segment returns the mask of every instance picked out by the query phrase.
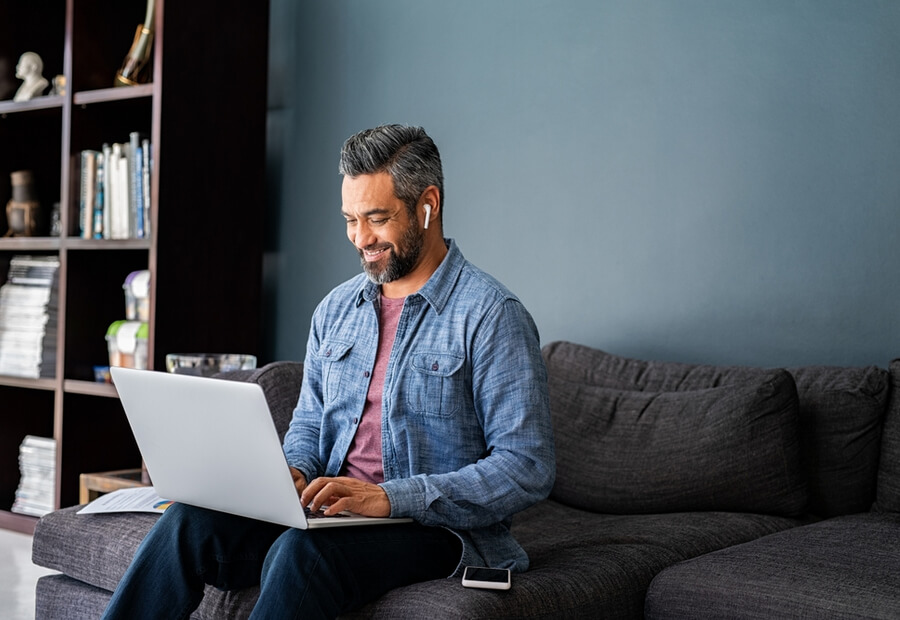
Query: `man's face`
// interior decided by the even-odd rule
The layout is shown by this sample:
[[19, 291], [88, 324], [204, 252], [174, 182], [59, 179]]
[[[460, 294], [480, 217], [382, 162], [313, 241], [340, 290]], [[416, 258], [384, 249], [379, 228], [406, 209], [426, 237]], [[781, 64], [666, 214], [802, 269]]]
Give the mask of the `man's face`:
[[344, 178], [342, 188], [342, 213], [346, 219], [348, 237], [360, 254], [363, 269], [374, 284], [385, 284], [399, 280], [410, 274], [419, 263], [424, 242], [424, 236], [416, 219], [411, 217], [405, 204], [394, 195], [393, 181], [387, 172]]

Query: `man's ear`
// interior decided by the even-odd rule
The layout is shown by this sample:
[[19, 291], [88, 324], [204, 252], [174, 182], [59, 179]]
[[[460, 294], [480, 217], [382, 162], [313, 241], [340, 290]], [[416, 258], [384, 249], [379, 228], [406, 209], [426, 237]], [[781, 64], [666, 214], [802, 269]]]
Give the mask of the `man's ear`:
[[427, 214], [427, 218], [430, 224], [436, 221], [440, 221], [441, 204], [440, 201], [440, 192], [436, 186], [428, 186], [421, 195], [419, 200], [417, 217], [420, 217], [423, 225], [426, 218], [425, 204], [431, 206]]

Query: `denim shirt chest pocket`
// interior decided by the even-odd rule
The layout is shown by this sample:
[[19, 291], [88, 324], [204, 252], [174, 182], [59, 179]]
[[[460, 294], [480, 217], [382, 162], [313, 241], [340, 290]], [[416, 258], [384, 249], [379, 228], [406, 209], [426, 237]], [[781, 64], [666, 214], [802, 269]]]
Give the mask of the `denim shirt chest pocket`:
[[463, 370], [465, 355], [443, 352], [418, 351], [411, 354], [408, 364], [409, 370], [407, 397], [408, 405], [413, 412], [429, 416], [448, 417], [455, 415], [461, 409], [466, 392], [464, 384], [465, 378]]
[[342, 378], [347, 372], [350, 363], [349, 358], [354, 344], [340, 341], [330, 340], [323, 342], [318, 352], [322, 370], [323, 397], [325, 404], [331, 404], [341, 393]]

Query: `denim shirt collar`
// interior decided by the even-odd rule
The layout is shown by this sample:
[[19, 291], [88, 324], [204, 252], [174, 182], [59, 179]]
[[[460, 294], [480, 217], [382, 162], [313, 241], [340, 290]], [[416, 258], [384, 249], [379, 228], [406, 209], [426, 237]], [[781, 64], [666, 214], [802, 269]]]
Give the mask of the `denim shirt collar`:
[[[411, 296], [418, 295], [425, 299], [433, 308], [437, 314], [441, 314], [448, 301], [460, 273], [465, 263], [465, 259], [454, 240], [450, 238], [444, 238], [448, 251], [444, 259], [422, 288]], [[365, 302], [372, 302], [380, 297], [380, 285], [372, 283], [367, 277], [365, 283], [358, 294], [356, 304], [357, 308]]]

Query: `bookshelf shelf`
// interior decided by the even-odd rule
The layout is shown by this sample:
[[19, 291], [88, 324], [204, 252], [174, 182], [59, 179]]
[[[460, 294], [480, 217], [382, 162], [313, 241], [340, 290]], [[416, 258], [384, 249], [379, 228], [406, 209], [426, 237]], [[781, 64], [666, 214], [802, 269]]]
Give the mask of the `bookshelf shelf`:
[[114, 385], [95, 382], [72, 380], [65, 380], [63, 389], [67, 393], [104, 397], [119, 398]]
[[38, 519], [34, 517], [14, 513], [8, 510], [0, 510], [0, 528], [27, 533], [33, 532]]
[[153, 83], [129, 87], [115, 87], [78, 92], [74, 93], [73, 99], [74, 105], [84, 105], [131, 99], [136, 99], [144, 97], [151, 97], [153, 94]]
[[65, 246], [71, 250], [117, 250], [150, 249], [152, 242], [150, 239], [131, 239], [117, 240], [69, 238], [65, 242]]
[[[130, 272], [145, 269], [151, 272], [148, 353], [148, 367], [162, 370], [166, 353], [173, 351], [233, 351], [260, 356], [264, 201], [258, 194], [265, 181], [266, 92], [269, 2], [237, 3], [224, 12], [215, 0], [155, 0], [155, 31], [146, 84], [115, 88], [112, 83], [147, 7], [144, 0], [0, 0], [0, 67], [14, 67], [23, 51], [37, 51], [44, 61], [44, 77], [63, 75], [69, 94], [11, 102], [18, 80], [0, 80], [0, 185], [0, 284], [6, 282], [11, 258], [22, 253], [59, 256], [57, 352], [54, 378], [0, 377], [0, 527], [31, 533], [37, 519], [11, 511], [19, 479], [18, 450], [26, 434], [57, 439], [55, 507], [78, 503], [80, 474], [140, 467], [141, 458], [113, 385], [93, 382], [93, 366], [109, 364], [105, 334], [111, 322], [126, 318], [122, 284]], [[138, 239], [87, 239], [80, 236], [80, 152], [127, 141], [132, 131], [148, 136], [152, 153], [149, 206], [151, 235]], [[4, 206], [11, 196], [10, 172], [32, 169], [42, 209], [60, 203], [60, 237], [3, 237], [7, 226]], [[239, 33], [241, 45], [229, 45], [222, 31]], [[197, 29], [211, 15], [217, 15], [216, 29]], [[234, 84], [238, 75], [240, 85], [223, 94], [220, 84]]]
[[44, 390], [53, 391], [57, 389], [57, 382], [53, 379], [31, 379], [4, 375], [0, 375], [0, 386], [15, 387], [30, 389]]
[[10, 114], [14, 114], [31, 112], [39, 110], [60, 109], [63, 107], [65, 99], [63, 96], [46, 96], [24, 102], [4, 101], [0, 101], [0, 116], [5, 117]]
[[56, 237], [9, 237], [7, 238], [0, 238], [0, 251], [14, 251], [18, 252], [41, 251], [55, 251], [60, 249], [60, 239]]

